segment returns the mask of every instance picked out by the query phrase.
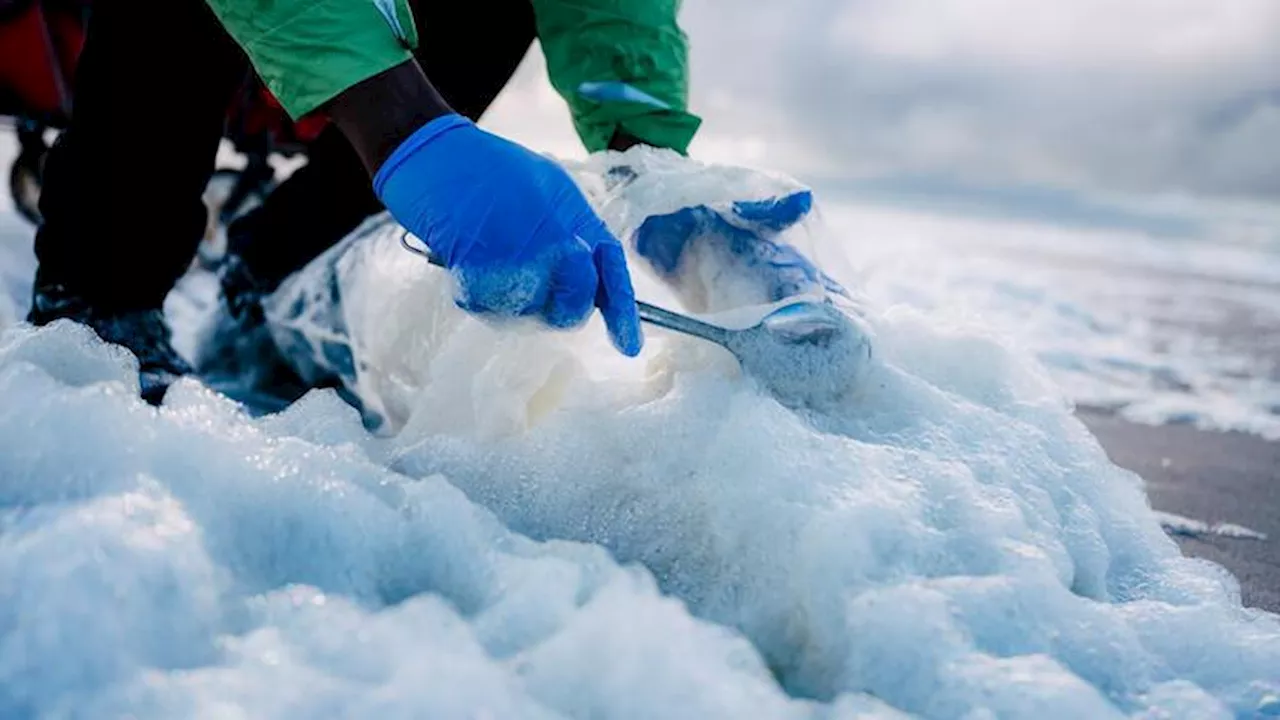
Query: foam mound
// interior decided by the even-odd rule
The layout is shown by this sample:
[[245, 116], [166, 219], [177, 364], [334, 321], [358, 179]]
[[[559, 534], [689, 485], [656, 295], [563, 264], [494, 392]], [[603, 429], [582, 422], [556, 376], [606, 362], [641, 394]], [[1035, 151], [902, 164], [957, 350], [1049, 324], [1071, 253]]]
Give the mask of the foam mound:
[[[615, 355], [596, 321], [571, 334], [488, 326], [454, 308], [449, 277], [398, 249], [398, 229], [383, 217], [319, 271], [343, 293], [344, 345], [367, 393], [394, 421], [374, 435], [332, 390], [314, 391], [283, 413], [256, 419], [192, 379], [177, 384], [158, 410], [137, 401], [132, 357], [71, 323], [0, 330], [0, 717], [469, 717], [538, 718], [1261, 717], [1280, 714], [1280, 618], [1241, 607], [1236, 581], [1215, 565], [1182, 557], [1148, 505], [1139, 478], [1112, 465], [1037, 363], [973, 328], [904, 307], [867, 308], [877, 344], [874, 364], [844, 404], [821, 414], [791, 411], [763, 394], [717, 349], [654, 332], [638, 362]], [[641, 296], [662, 290], [640, 278]]]

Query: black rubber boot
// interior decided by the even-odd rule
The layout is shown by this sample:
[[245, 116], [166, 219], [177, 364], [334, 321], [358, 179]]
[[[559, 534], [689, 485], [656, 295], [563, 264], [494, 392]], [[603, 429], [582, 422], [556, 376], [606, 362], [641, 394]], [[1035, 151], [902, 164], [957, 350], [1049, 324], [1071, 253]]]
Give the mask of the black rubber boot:
[[194, 371], [171, 345], [171, 331], [160, 308], [115, 312], [105, 312], [96, 308], [82, 297], [57, 284], [38, 284], [33, 293], [33, 302], [27, 320], [36, 325], [44, 325], [59, 319], [68, 319], [89, 326], [105, 342], [120, 345], [131, 351], [138, 359], [141, 395], [149, 404], [158, 405], [170, 385], [180, 377]]
[[[333, 388], [347, 402], [360, 411], [367, 427], [373, 430], [382, 419], [372, 419], [356, 396], [348, 389], [343, 379], [354, 378], [354, 366], [349, 347], [341, 342], [328, 343], [318, 350], [297, 328], [269, 326], [262, 303], [280, 286], [281, 279], [263, 280], [251, 255], [241, 254], [240, 249], [260, 245], [265, 238], [255, 238], [251, 233], [260, 226], [238, 220], [228, 231], [228, 250], [218, 271], [222, 303], [219, 320], [200, 366], [201, 373], [215, 378], [238, 377], [239, 388], [227, 393], [249, 405], [269, 412], [274, 404], [282, 408], [312, 389]], [[340, 311], [339, 290], [331, 286], [333, 312]], [[323, 363], [314, 361], [317, 350], [323, 357]], [[345, 325], [339, 325], [337, 335], [345, 335]]]
[[257, 280], [242, 257], [229, 249], [217, 270], [220, 286], [222, 303], [213, 332], [209, 338], [198, 362], [201, 375], [225, 394], [243, 403], [255, 413], [270, 412], [282, 409], [305, 393], [311, 387], [299, 378], [276, 345], [264, 316], [262, 301], [270, 292], [269, 286]]

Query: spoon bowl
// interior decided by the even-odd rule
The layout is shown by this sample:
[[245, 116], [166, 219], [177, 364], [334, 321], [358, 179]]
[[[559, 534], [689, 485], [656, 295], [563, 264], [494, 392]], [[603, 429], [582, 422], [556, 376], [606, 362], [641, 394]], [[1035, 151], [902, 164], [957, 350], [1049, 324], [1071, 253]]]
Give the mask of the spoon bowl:
[[869, 365], [871, 346], [868, 334], [859, 322], [829, 303], [804, 301], [782, 307], [765, 316], [758, 324], [742, 330], [731, 330], [724, 345], [738, 360], [744, 371], [772, 393], [779, 402], [790, 407], [807, 407], [818, 409], [836, 404], [852, 391]]

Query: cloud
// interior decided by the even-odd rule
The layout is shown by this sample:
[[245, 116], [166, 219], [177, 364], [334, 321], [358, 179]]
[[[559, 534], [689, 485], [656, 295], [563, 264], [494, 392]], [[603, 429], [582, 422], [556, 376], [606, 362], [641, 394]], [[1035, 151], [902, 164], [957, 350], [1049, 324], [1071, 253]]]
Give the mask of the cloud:
[[[1083, 192], [1140, 195], [1173, 194], [1272, 202], [1280, 197], [1280, 1], [1263, 0], [685, 0], [681, 20], [691, 44], [691, 105], [706, 121], [692, 152], [706, 159], [773, 168], [801, 175], [861, 179], [906, 176], [985, 186], [1052, 186]], [[540, 54], [532, 53], [486, 122], [500, 131], [560, 155], [581, 156], [563, 104], [548, 85]]]
[[706, 119], [705, 135], [713, 146], [734, 147], [729, 137], [766, 138], [763, 159], [791, 170], [866, 177], [899, 174], [927, 175], [997, 184], [1046, 184], [1096, 191], [1134, 193], [1173, 192], [1272, 199], [1280, 197], [1280, 4], [1272, 0], [804, 0], [752, 3], [729, 0], [690, 0], [681, 18], [692, 44], [693, 103]]

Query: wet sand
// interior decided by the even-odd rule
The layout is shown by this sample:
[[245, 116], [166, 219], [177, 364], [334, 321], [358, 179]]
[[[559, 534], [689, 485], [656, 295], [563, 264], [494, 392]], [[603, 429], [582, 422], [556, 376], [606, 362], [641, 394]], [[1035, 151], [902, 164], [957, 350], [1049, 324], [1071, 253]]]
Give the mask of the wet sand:
[[1083, 409], [1077, 413], [1096, 436], [1115, 463], [1139, 474], [1146, 481], [1153, 508], [1211, 524], [1224, 522], [1241, 525], [1267, 535], [1266, 540], [1217, 536], [1175, 537], [1185, 554], [1213, 561], [1227, 568], [1240, 582], [1244, 604], [1280, 613], [1280, 444], [1253, 435], [1204, 431], [1186, 426], [1153, 426], [1137, 425], [1097, 410]]

